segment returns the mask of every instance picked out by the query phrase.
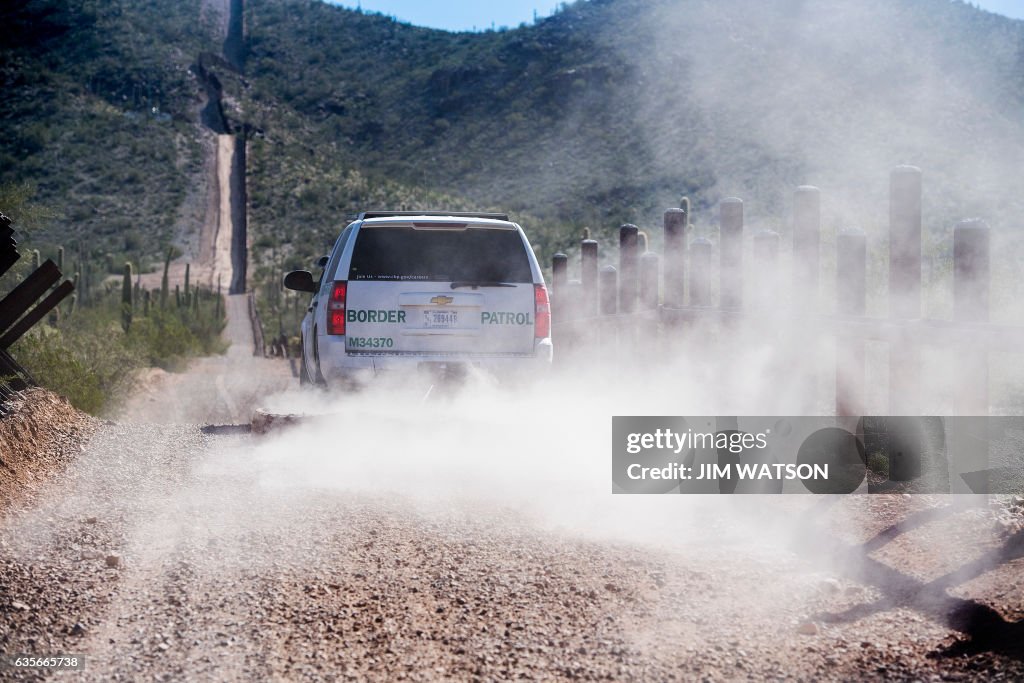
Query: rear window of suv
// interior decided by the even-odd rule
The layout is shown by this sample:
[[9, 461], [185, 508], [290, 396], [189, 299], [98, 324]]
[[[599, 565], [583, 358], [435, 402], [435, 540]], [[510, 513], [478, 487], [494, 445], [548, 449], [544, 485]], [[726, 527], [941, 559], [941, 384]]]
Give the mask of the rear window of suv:
[[365, 227], [358, 232], [351, 262], [348, 280], [405, 280], [532, 283], [532, 273], [525, 245], [517, 230], [470, 228], [463, 230], [417, 230], [410, 227]]

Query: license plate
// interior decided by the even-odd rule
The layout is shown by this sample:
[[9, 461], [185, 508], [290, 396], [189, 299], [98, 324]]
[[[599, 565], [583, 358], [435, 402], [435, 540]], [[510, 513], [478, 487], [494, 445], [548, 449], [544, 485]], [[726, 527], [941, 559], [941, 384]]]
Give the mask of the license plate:
[[458, 322], [458, 311], [444, 310], [426, 310], [424, 313], [424, 326], [427, 328], [441, 329], [452, 328], [456, 326]]

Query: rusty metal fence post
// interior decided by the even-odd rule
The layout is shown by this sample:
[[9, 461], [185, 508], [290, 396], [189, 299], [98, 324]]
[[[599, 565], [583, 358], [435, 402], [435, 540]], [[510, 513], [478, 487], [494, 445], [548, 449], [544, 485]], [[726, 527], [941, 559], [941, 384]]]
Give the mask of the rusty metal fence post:
[[582, 303], [582, 316], [585, 317], [597, 315], [599, 311], [598, 303], [599, 299], [598, 294], [598, 242], [590, 238], [586, 238], [581, 241], [581, 284], [583, 292]]
[[[890, 181], [889, 296], [890, 318], [908, 320], [921, 318], [922, 178], [920, 168], [911, 166], [898, 166], [891, 172]], [[901, 339], [890, 347], [889, 414], [906, 416], [920, 415], [920, 350], [907, 339]]]
[[637, 311], [639, 293], [640, 233], [638, 226], [626, 224], [619, 228], [619, 311], [621, 315], [616, 318], [617, 334], [620, 347], [626, 345], [631, 352], [635, 347], [640, 333], [638, 322], [630, 315]]
[[[983, 220], [964, 220], [957, 224], [954, 230], [954, 320], [958, 322], [985, 323], [989, 321], [990, 247], [990, 229]], [[988, 355], [984, 349], [957, 350], [959, 376], [955, 390], [955, 414], [981, 416], [989, 414], [988, 369]]]
[[664, 287], [663, 298], [665, 306], [672, 307], [682, 307], [685, 302], [685, 280], [686, 232], [689, 220], [689, 201], [684, 199], [682, 208], [670, 208], [664, 212]]
[[614, 315], [617, 313], [618, 275], [617, 271], [614, 266], [606, 265], [600, 269], [600, 311], [601, 315]]
[[660, 358], [664, 356], [666, 350], [663, 341], [660, 337], [660, 326], [657, 314], [659, 307], [659, 285], [661, 265], [659, 256], [653, 252], [647, 251], [640, 258], [640, 309], [645, 312], [648, 317], [644, 317], [639, 323], [637, 331], [637, 339], [638, 349], [653, 357]]
[[818, 291], [820, 268], [820, 191], [817, 187], [806, 185], [797, 188], [794, 194], [793, 251], [794, 301], [797, 310], [812, 311], [817, 308]]
[[560, 296], [564, 294], [568, 280], [568, 256], [560, 252], [552, 255], [552, 284], [553, 294]]
[[[49, 259], [39, 265], [39, 254], [35, 251], [35, 268], [26, 278], [7, 293], [0, 301], [0, 413], [3, 409], [2, 402], [11, 397], [13, 392], [19, 391], [35, 383], [28, 371], [7, 353], [8, 349], [31, 328], [49, 315], [60, 315], [57, 307], [75, 288], [74, 282], [66, 281], [54, 287], [60, 281], [62, 274], [60, 266]], [[11, 220], [0, 212], [0, 275], [4, 275], [20, 258]], [[57, 252], [63, 254], [62, 248]]]
[[568, 286], [568, 258], [566, 254], [560, 252], [552, 255], [552, 270], [551, 289], [549, 296], [552, 322], [560, 323], [563, 334], [562, 338], [571, 346], [575, 331], [570, 331], [566, 324], [575, 318], [570, 301]]
[[658, 309], [659, 297], [660, 259], [658, 255], [649, 251], [640, 256], [640, 309], [648, 311]]
[[[836, 315], [842, 317], [863, 317], [866, 312], [866, 236], [862, 230], [851, 230], [838, 234], [837, 239], [836, 299]], [[836, 415], [840, 417], [858, 417], [864, 415], [866, 404], [865, 348], [863, 340], [853, 337], [845, 338], [840, 333], [836, 338], [836, 388], [835, 405]]]
[[600, 269], [599, 278], [600, 284], [599, 288], [600, 296], [600, 315], [605, 318], [601, 320], [600, 331], [601, 345], [607, 347], [613, 347], [617, 345], [618, 331], [615, 318], [617, 312], [619, 288], [618, 273], [614, 266], [606, 265]]
[[[951, 477], [951, 493], [966, 493], [968, 489], [982, 495], [970, 499], [976, 504], [985, 505], [993, 482], [989, 478], [989, 381], [988, 354], [984, 347], [956, 349], [957, 376], [954, 391], [954, 413], [962, 417], [951, 437], [951, 451], [960, 467], [983, 478], [964, 488], [962, 477]], [[986, 222], [976, 219], [960, 221], [954, 228], [954, 320], [958, 322], [983, 324], [989, 322], [990, 292], [990, 231]]]
[[637, 226], [630, 224], [620, 226], [619, 233], [619, 297], [618, 308], [621, 313], [631, 313], [635, 311], [638, 297], [639, 235], [639, 230]]
[[779, 295], [778, 266], [779, 244], [780, 239], [778, 233], [767, 229], [757, 232], [753, 239], [753, 258], [755, 263], [756, 273], [755, 287], [756, 285], [755, 302], [756, 307], [763, 310], [774, 308]]
[[568, 274], [568, 256], [560, 252], [552, 255], [552, 276], [550, 297], [553, 317], [565, 322], [569, 319]]
[[[793, 230], [792, 263], [793, 279], [792, 302], [794, 309], [802, 315], [815, 314], [818, 310], [820, 268], [821, 194], [817, 186], [803, 185], [795, 189], [793, 199]], [[790, 346], [792, 351], [791, 361], [796, 366], [795, 379], [801, 403], [801, 412], [813, 415], [818, 377], [821, 365], [817, 345], [804, 338], [805, 330], [792, 330]]]
[[730, 197], [722, 200], [720, 204], [720, 241], [719, 245], [720, 267], [719, 307], [723, 309], [738, 309], [742, 307], [743, 293], [743, 202], [740, 198]]

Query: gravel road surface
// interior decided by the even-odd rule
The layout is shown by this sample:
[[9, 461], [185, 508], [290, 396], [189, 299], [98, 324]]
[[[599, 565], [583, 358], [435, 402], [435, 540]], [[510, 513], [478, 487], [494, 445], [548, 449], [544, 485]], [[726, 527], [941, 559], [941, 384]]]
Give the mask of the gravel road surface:
[[[25, 504], [0, 509], [0, 652], [38, 655], [84, 654], [87, 668], [58, 676], [83, 680], [509, 680], [955, 680], [1024, 678], [1024, 502], [1007, 499], [977, 508], [938, 496], [723, 498], [610, 496], [604, 483], [597, 495], [560, 500], [541, 486], [512, 486], [498, 497], [479, 486], [436, 488], [428, 476], [360, 481], [358, 468], [342, 476], [324, 462], [355, 447], [408, 456], [402, 471], [430, 456], [408, 449], [408, 439], [449, 442], [480, 460], [522, 436], [509, 429], [469, 428], [442, 412], [384, 429], [352, 412], [318, 437], [329, 457], [308, 448], [301, 429], [260, 438], [238, 427], [258, 400], [293, 383], [285, 363], [253, 358], [247, 345], [243, 297], [229, 298], [234, 347], [225, 357], [205, 359], [135, 404], [122, 421], [99, 425], [95, 434]], [[577, 512], [589, 506], [606, 515], [582, 527], [548, 514], [555, 502]], [[41, 673], [5, 669], [2, 680], [41, 680]], [[627, 525], [612, 525], [618, 510], [631, 510]], [[498, 485], [519, 471], [513, 467], [492, 480]], [[372, 453], [359, 467], [377, 464]]]
[[[6, 515], [0, 528], [0, 644], [5, 652], [85, 654], [87, 670], [69, 675], [88, 680], [504, 679], [673, 680], [754, 678], [946, 680], [1024, 675], [1020, 650], [1005, 641], [964, 645], [966, 624], [951, 625], [957, 607], [920, 586], [964, 570], [942, 593], [990, 605], [1011, 636], [1024, 617], [1020, 532], [999, 535], [989, 509], [955, 509], [938, 498], [875, 496], [866, 501], [762, 501], [746, 507], [750, 518], [817, 518], [803, 536], [794, 533], [783, 547], [765, 547], [737, 528], [743, 518], [719, 523], [713, 506], [687, 522], [705, 529], [682, 543], [649, 544], [600, 540], [547, 530], [522, 512], [476, 499], [427, 502], [397, 496], [274, 484], [275, 469], [252, 459], [254, 436], [205, 432], [197, 426], [117, 424], [102, 429], [38, 505]], [[958, 553], [932, 552], [931, 536], [960, 533]], [[1008, 548], [1017, 555], [970, 572], [970, 562]], [[850, 546], [845, 568], [822, 560], [841, 556], [828, 542]], [[926, 524], [902, 534], [887, 528], [900, 518]], [[5, 670], [3, 677], [32, 678]]]

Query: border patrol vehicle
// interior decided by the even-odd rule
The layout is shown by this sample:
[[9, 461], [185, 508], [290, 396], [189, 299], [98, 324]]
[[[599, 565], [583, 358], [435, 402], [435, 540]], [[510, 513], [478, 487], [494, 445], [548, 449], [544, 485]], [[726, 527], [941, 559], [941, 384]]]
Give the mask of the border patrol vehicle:
[[293, 271], [284, 277], [286, 288], [314, 294], [301, 328], [302, 356], [300, 379], [302, 383], [335, 386], [359, 385], [379, 374], [394, 370], [429, 370], [447, 377], [463, 375], [471, 367], [479, 367], [499, 376], [529, 374], [550, 366], [552, 353], [549, 298], [538, 262], [522, 228], [502, 213], [365, 212], [344, 229], [329, 256], [319, 260], [324, 273], [317, 282], [309, 271]]

